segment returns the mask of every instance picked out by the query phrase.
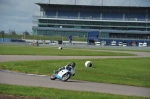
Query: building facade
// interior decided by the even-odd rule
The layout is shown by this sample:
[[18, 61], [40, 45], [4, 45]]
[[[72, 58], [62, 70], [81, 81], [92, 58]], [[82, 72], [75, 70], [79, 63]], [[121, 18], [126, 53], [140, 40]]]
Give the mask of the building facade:
[[[95, 31], [99, 31], [99, 38], [105, 39], [107, 38], [111, 38], [142, 39], [150, 39], [150, 6], [146, 6], [142, 5], [143, 6], [133, 5], [124, 5], [125, 2], [122, 0], [121, 5], [116, 5], [110, 6], [103, 4], [99, 5], [95, 5], [69, 4], [53, 4], [47, 3], [49, 4], [43, 3], [36, 3], [38, 6], [39, 4], [42, 14], [41, 16], [34, 16], [34, 18], [37, 18], [37, 26], [32, 27], [34, 36], [35, 35], [63, 35], [70, 36], [68, 35], [77, 36], [87, 36], [87, 33], [90, 32]], [[134, 2], [131, 0], [125, 0], [130, 4]], [[105, 1], [101, 0], [101, 4]]]

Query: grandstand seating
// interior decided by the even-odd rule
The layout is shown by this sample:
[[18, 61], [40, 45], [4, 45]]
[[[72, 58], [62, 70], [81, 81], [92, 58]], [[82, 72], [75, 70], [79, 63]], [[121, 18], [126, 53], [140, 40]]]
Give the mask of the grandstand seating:
[[123, 13], [119, 13], [115, 12], [111, 13], [113, 12], [109, 13], [104, 12], [103, 14], [102, 12], [102, 19], [107, 20], [122, 20], [123, 18]]
[[110, 14], [106, 12], [107, 13], [102, 13], [102, 19], [107, 20], [111, 19], [110, 18]]
[[56, 16], [56, 11], [45, 11], [45, 14], [48, 16]]
[[136, 15], [138, 16], [138, 21], [145, 21], [146, 19], [146, 14], [140, 14]]
[[150, 14], [148, 14], [148, 19], [150, 22]]
[[92, 18], [96, 18], [94, 19], [100, 18], [100, 13], [92, 13]]
[[[93, 16], [93, 13], [92, 12], [80, 12], [80, 17], [81, 19], [91, 19], [96, 16]], [[95, 15], [95, 14], [94, 14]], [[97, 15], [96, 15], [97, 16]]]
[[72, 17], [76, 17], [77, 19], [78, 15], [78, 12], [68, 11], [58, 11], [58, 17], [61, 17], [59, 16], [64, 17], [69, 17], [67, 18]]
[[125, 17], [128, 18], [137, 18], [137, 13], [125, 13]]
[[119, 13], [115, 12], [116, 13], [111, 14], [111, 17], [114, 19], [120, 19], [118, 20], [123, 19], [123, 13]]
[[125, 16], [125, 18], [129, 20], [140, 21], [145, 21], [146, 19], [146, 13], [126, 13]]
[[[94, 12], [96, 13], [85, 11], [81, 11], [79, 15], [79, 12], [75, 11], [77, 12], [73, 11], [58, 11], [58, 15], [57, 17], [59, 18], [78, 19], [86, 19], [101, 20], [99, 19], [106, 20], [123, 20], [123, 19], [124, 18], [124, 20], [128, 21], [146, 21], [146, 13], [130, 13], [132, 12], [128, 13], [124, 13], [124, 17], [123, 16], [123, 14], [121, 11], [120, 13], [114, 12]], [[50, 18], [51, 17], [56, 17], [57, 14], [57, 12], [55, 11], [45, 11], [46, 16]], [[150, 20], [150, 13], [148, 16], [148, 20]]]

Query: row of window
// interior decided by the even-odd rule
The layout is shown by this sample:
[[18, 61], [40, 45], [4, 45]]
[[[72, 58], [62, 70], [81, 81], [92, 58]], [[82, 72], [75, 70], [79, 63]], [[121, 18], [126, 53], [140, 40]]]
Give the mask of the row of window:
[[50, 31], [42, 30], [38, 30], [37, 33], [39, 35], [49, 35], [53, 36], [51, 35], [59, 36], [63, 35], [64, 36], [70, 36], [70, 34], [73, 36], [82, 36], [87, 35], [87, 32], [78, 32], [80, 31], [76, 32], [72, 32], [68, 31], [70, 32], [66, 31], [65, 32], [63, 31]]
[[[136, 30], [139, 31], [150, 31], [150, 28], [140, 28], [126, 27], [102, 27], [98, 26], [100, 27], [88, 26], [75, 26], [65, 25], [61, 27], [64, 28], [70, 28], [83, 29], [94, 29], [107, 30], [129, 30], [133, 31], [131, 30], [136, 31]], [[59, 28], [62, 26], [60, 25], [39, 25], [39, 27], [52, 27]]]
[[[74, 36], [86, 36], [87, 34], [87, 32], [78, 32], [80, 31], [76, 32], [69, 32], [65, 31], [67, 32], [61, 31], [50, 31], [42, 30], [38, 30], [37, 33], [39, 35], [44, 35], [53, 36], [57, 36], [59, 40], [60, 38], [61, 40], [61, 37], [62, 35], [67, 37], [71, 35]], [[133, 38], [131, 39], [135, 38], [148, 39], [150, 38], [150, 34], [131, 34], [123, 33], [125, 34], [121, 33], [101, 33], [101, 36], [99, 37], [109, 38], [107, 37], [114, 38]]]
[[111, 38], [115, 38], [113, 37], [118, 38], [136, 38], [145, 39], [149, 39], [150, 38], [150, 34], [128, 34], [124, 33], [126, 34], [120, 33], [110, 33], [109, 36]]
[[150, 26], [150, 23], [145, 23], [147, 22], [143, 23], [137, 23], [123, 22], [102, 22], [88, 21], [75, 21], [71, 20], [71, 21], [66, 20], [68, 21], [64, 20], [44, 20], [40, 19], [39, 22], [39, 23], [54, 24], [70, 24], [75, 25], [73, 24], [78, 25], [105, 25], [120, 26], [141, 26], [145, 27], [146, 26]]

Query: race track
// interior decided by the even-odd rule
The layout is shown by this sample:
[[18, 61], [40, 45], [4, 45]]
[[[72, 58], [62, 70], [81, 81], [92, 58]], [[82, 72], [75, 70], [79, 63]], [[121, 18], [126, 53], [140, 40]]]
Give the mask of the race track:
[[[139, 96], [150, 97], [150, 88], [139, 87], [120, 85], [110, 84], [100, 83], [88, 82], [84, 81], [70, 80], [68, 82], [64, 82], [57, 80], [53, 81], [49, 79], [49, 76], [43, 75], [26, 74], [22, 73], [18, 73], [2, 70], [0, 70], [0, 83], [9, 84], [19, 85], [30, 86], [39, 86], [51, 88], [55, 88], [73, 90], [86, 91], [90, 91], [97, 92], [115, 94], [128, 95]], [[48, 60], [63, 59], [81, 59], [100, 58], [129, 58], [150, 57], [150, 53], [142, 52], [131, 52], [129, 53], [136, 54], [138, 55], [136, 56], [97, 56], [32, 56], [24, 55], [26, 56], [20, 55], [0, 55], [0, 62], [22, 60], [43, 60], [50, 59]]]

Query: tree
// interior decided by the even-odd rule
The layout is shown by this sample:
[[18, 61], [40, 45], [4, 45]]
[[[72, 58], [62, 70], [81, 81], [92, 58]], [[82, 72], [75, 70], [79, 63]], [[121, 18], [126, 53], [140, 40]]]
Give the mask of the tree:
[[26, 31], [22, 34], [26, 35], [30, 35], [28, 31]]
[[0, 35], [1, 35], [3, 39], [4, 37], [4, 33], [5, 35], [4, 31], [0, 31]]
[[11, 32], [12, 35], [16, 35], [16, 32], [14, 31]]

